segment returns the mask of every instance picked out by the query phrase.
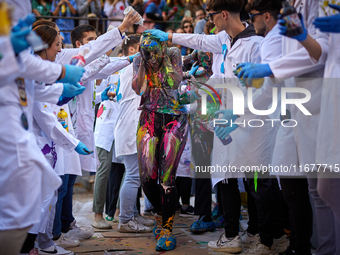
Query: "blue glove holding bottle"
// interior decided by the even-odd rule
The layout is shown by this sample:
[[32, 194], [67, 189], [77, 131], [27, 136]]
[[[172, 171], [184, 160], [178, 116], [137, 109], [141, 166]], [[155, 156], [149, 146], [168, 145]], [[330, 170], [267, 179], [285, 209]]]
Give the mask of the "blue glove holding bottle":
[[[228, 121], [228, 123], [224, 125], [217, 125], [216, 129], [215, 127], [215, 132], [216, 136], [222, 140], [223, 139], [232, 132], [238, 128], [238, 125], [234, 123], [234, 122], [238, 117], [238, 116], [233, 114], [232, 110], [228, 109], [223, 109], [225, 110], [220, 110], [215, 112], [215, 114], [223, 114], [222, 118], [220, 119]], [[232, 123], [233, 121], [232, 126], [230, 126], [231, 121]]]
[[15, 32], [12, 31], [10, 35], [11, 42], [15, 53], [18, 54], [29, 47], [30, 47], [29, 43], [27, 42], [26, 37], [32, 30], [29, 28], [28, 28], [21, 31]]
[[109, 98], [107, 94], [109, 89], [110, 89], [110, 85], [109, 87], [105, 88], [103, 92], [102, 90], [101, 97], [102, 101], [109, 100]]
[[65, 70], [65, 77], [57, 81], [57, 82], [64, 83], [69, 83], [74, 84], [76, 85], [80, 80], [85, 70], [83, 67], [66, 64], [65, 66], [64, 64]]
[[76, 152], [82, 155], [86, 155], [93, 154], [93, 151], [89, 151], [89, 150], [86, 146], [86, 145], [81, 142], [79, 142], [79, 143], [75, 149]]
[[[335, 14], [337, 15], [334, 15], [326, 17], [319, 17], [315, 19], [313, 23], [316, 28], [321, 29], [319, 30], [323, 32], [336, 33], [340, 33], [340, 14]], [[333, 8], [335, 10], [340, 12], [340, 6], [332, 4], [329, 4], [329, 7]]]
[[168, 39], [168, 35], [170, 34], [157, 29], [150, 29], [145, 31], [145, 32], [149, 33], [160, 40], [161, 41], [167, 41]]
[[242, 63], [237, 66], [237, 70], [240, 69], [241, 69], [238, 73], [238, 78], [243, 80], [249, 78], [260, 78], [267, 77], [273, 75], [273, 74], [270, 68], [269, 64], [262, 64], [246, 63]]
[[62, 95], [61, 95], [57, 104], [59, 106], [63, 105], [67, 103], [71, 100], [76, 96], [82, 94], [83, 92], [86, 88], [82, 86], [78, 83], [76, 85], [68, 83], [63, 83], [63, 90]]
[[[295, 39], [299, 41], [305, 41], [307, 38], [308, 32], [304, 24], [303, 17], [301, 13], [298, 14], [301, 21], [302, 29], [303, 27], [303, 33], [296, 36], [290, 37], [291, 38]], [[282, 19], [279, 19], [277, 23], [279, 24], [280, 34], [286, 36], [287, 36], [287, 30], [286, 21]]]

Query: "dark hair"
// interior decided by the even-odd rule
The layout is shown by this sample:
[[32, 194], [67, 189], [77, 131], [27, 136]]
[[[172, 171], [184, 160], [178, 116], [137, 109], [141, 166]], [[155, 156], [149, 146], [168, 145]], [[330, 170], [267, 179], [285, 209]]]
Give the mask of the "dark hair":
[[244, 0], [209, 0], [206, 7], [206, 11], [221, 11], [225, 10], [232, 13], [240, 13], [244, 4]]
[[[40, 36], [43, 41], [48, 44], [49, 49], [50, 48], [55, 40], [55, 39], [58, 35], [58, 32], [53, 28], [45, 25], [41, 25], [34, 28], [33, 31], [35, 31], [38, 36]], [[39, 52], [38, 53], [39, 55]]]
[[210, 33], [211, 31], [215, 26], [215, 24], [209, 21], [207, 21], [204, 28], [204, 33], [207, 35], [212, 34]]
[[133, 47], [136, 45], [134, 44], [139, 44], [140, 40], [140, 36], [136, 35], [129, 35], [129, 39], [126, 43], [124, 42], [123, 41], [121, 48], [122, 46], [122, 50], [125, 56], [128, 56], [129, 52], [129, 47]]
[[169, 27], [165, 29], [165, 32], [167, 32], [171, 30], [174, 31], [174, 28], [173, 27]]
[[191, 23], [189, 24], [193, 27], [191, 28], [194, 28], [193, 25], [189, 20], [185, 19], [184, 20], [183, 19], [181, 23], [181, 27], [185, 32], [184, 28], [184, 24], [187, 23]]
[[36, 27], [43, 25], [48, 26], [54, 28], [56, 27], [56, 23], [52, 21], [49, 21], [44, 19], [40, 19], [33, 23], [32, 28], [33, 30]]
[[90, 31], [96, 32], [95, 28], [94, 27], [90, 25], [85, 24], [83, 25], [78, 26], [72, 30], [71, 35], [71, 41], [74, 48], [76, 48], [76, 41], [80, 41], [81, 42], [84, 37], [84, 32], [92, 32]]
[[252, 10], [256, 10], [260, 12], [268, 12], [272, 15], [275, 20], [277, 20], [279, 14], [282, 7], [282, 0], [250, 0], [246, 6], [245, 9], [248, 13]]

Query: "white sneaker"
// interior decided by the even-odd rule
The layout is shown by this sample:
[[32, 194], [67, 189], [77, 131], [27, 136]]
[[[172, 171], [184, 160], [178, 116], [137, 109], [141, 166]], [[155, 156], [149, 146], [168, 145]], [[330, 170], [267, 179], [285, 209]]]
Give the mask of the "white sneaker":
[[130, 221], [124, 224], [123, 223], [119, 223], [118, 226], [118, 232], [125, 233], [145, 233], [152, 232], [152, 229], [137, 222], [135, 218], [133, 217]]
[[64, 237], [67, 239], [72, 240], [83, 240], [88, 239], [92, 237], [94, 232], [92, 227], [89, 227], [91, 226], [81, 228], [76, 225], [76, 220], [74, 220], [70, 225], [69, 229], [67, 233], [64, 233]]
[[276, 252], [272, 250], [268, 247], [259, 242], [260, 243], [256, 243], [249, 248], [249, 249], [242, 253], [242, 255], [277, 255], [277, 253]]
[[154, 220], [152, 220], [148, 218], [144, 217], [139, 214], [136, 214], [138, 215], [134, 215], [136, 216], [134, 217], [137, 222], [145, 226], [153, 226], [154, 224]]
[[53, 245], [45, 249], [43, 249], [39, 248], [39, 255], [53, 254], [62, 255], [73, 255], [74, 253], [70, 251], [68, 251], [59, 246], [55, 245]]
[[277, 239], [274, 238], [273, 240], [273, 244], [271, 248], [271, 250], [275, 251], [277, 253], [284, 253], [287, 249], [289, 245], [289, 241], [286, 235], [283, 235], [281, 238]]
[[64, 237], [63, 233], [62, 233], [59, 239], [53, 242], [57, 245], [64, 248], [75, 247], [79, 246], [80, 244], [81, 243], [77, 240], [71, 240]]
[[108, 222], [103, 219], [105, 218], [102, 218], [98, 221], [94, 221], [92, 225], [94, 228], [101, 229], [111, 229], [112, 227], [112, 225], [108, 223]]
[[254, 235], [255, 236], [250, 236], [248, 232], [246, 230], [240, 237], [240, 239], [244, 248], [249, 248], [255, 243], [256, 243], [260, 242], [260, 238], [258, 234]]
[[236, 236], [234, 239], [230, 240], [225, 237], [225, 233], [223, 233], [218, 240], [214, 241], [210, 241], [208, 244], [208, 248], [212, 249], [213, 251], [224, 252], [234, 253], [238, 253], [242, 251], [242, 248], [240, 238], [239, 236]]

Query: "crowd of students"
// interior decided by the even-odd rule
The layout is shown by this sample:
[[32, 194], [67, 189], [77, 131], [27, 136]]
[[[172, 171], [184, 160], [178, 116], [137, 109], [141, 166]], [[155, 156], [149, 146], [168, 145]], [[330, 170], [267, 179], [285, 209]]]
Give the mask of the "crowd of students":
[[[209, 0], [205, 6], [209, 19], [204, 19], [205, 11], [200, 8], [196, 11], [197, 23], [204, 22], [202, 31], [194, 34], [190, 21], [184, 20], [181, 25], [184, 33], [174, 27], [166, 30], [152, 29], [126, 38], [124, 33], [140, 20], [140, 15], [132, 12], [120, 18], [124, 20], [99, 37], [91, 25], [85, 24], [75, 27], [70, 34], [71, 49], [62, 49], [63, 35], [57, 22], [45, 20], [33, 21], [31, 1], [6, 1], [13, 9], [11, 30], [0, 35], [0, 101], [2, 132], [0, 139], [1, 162], [0, 229], [0, 254], [74, 254], [66, 248], [79, 245], [79, 241], [66, 238], [65, 233], [72, 231], [83, 238], [90, 238], [92, 234], [78, 227], [72, 213], [73, 185], [82, 171], [95, 172], [93, 208], [95, 219], [92, 226], [99, 229], [108, 229], [119, 207], [118, 232], [135, 233], [154, 232], [156, 252], [176, 249], [177, 240], [171, 229], [178, 205], [182, 215], [198, 215], [199, 219], [190, 226], [190, 231], [195, 234], [211, 231], [222, 225], [225, 231], [217, 240], [209, 240], [207, 247], [217, 252], [252, 254], [311, 254], [311, 239], [313, 231], [313, 203], [318, 243], [313, 254], [339, 254], [340, 217], [339, 140], [337, 129], [338, 91], [337, 86], [338, 52], [336, 48], [340, 22], [340, 1], [330, 4], [315, 0], [297, 0], [289, 2], [299, 14], [301, 32], [291, 36], [287, 31], [289, 21], [282, 14], [283, 0], [249, 0], [246, 4], [239, 0]], [[241, 204], [240, 189], [243, 184], [247, 193], [249, 222], [247, 230], [239, 236], [239, 225]], [[178, 1], [171, 1], [163, 8], [162, 19], [177, 19], [186, 7]], [[141, 187], [144, 193], [148, 211], [155, 215], [155, 220], [141, 215], [138, 200]], [[33, 52], [28, 36], [33, 30], [40, 37], [45, 46]], [[195, 177], [195, 207], [190, 206], [191, 177]], [[122, 57], [109, 57], [119, 44], [122, 48]], [[159, 8], [160, 1], [149, 1], [144, 9]], [[218, 206], [212, 211], [212, 190], [214, 188]], [[76, 55], [84, 67], [72, 65]], [[187, 8], [193, 13], [195, 3], [190, 2]], [[240, 13], [245, 11], [250, 15], [245, 21]], [[150, 19], [157, 20], [155, 15], [145, 15]], [[108, 216], [104, 219], [104, 205]], [[7, 31], [4, 22], [2, 31]]]

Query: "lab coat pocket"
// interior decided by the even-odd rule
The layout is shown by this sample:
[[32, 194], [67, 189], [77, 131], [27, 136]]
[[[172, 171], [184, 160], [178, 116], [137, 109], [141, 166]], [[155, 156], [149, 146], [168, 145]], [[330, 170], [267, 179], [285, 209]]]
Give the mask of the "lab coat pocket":
[[[32, 164], [32, 159], [36, 157], [37, 151], [38, 150], [36, 150], [30, 146], [31, 143], [29, 139], [20, 141], [17, 142], [16, 147], [17, 147], [18, 163], [19, 167], [24, 167], [29, 165]], [[35, 141], [36, 140], [32, 137], [34, 140], [32, 141]]]

